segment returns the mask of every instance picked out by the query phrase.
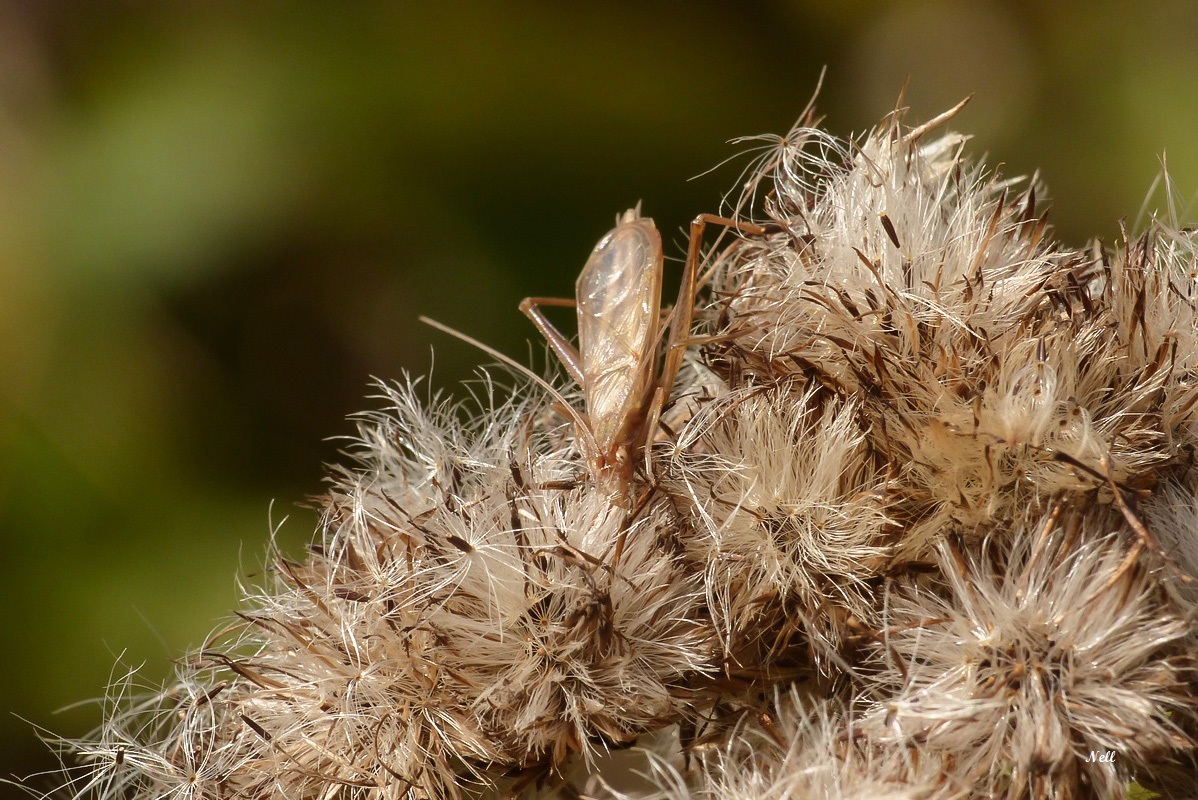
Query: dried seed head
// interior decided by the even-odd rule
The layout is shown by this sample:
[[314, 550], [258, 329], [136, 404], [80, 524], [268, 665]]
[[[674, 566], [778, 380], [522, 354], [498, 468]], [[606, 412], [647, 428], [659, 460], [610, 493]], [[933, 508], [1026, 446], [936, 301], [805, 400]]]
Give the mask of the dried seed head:
[[703, 406], [682, 431], [670, 456], [668, 486], [685, 499], [692, 533], [687, 540], [691, 557], [703, 566], [710, 608], [730, 659], [736, 663], [748, 657], [741, 649], [756, 643], [772, 649], [776, 642], [763, 637], [784, 635], [788, 619], [804, 619], [806, 634], [832, 650], [844, 634], [837, 626], [848, 616], [872, 617], [872, 589], [868, 583], [886, 561], [889, 552], [882, 535], [888, 522], [883, 505], [882, 481], [864, 445], [857, 404], [841, 400], [822, 390], [791, 381], [771, 387], [728, 390]]
[[687, 764], [654, 753], [652, 763], [657, 792], [617, 795], [621, 799], [665, 800], [785, 800], [789, 798], [827, 798], [831, 800], [918, 800], [951, 794], [944, 791], [946, 777], [929, 761], [924, 764], [907, 752], [864, 740], [857, 735], [853, 718], [839, 703], [793, 690], [774, 699], [769, 710], [746, 715], [722, 747], [706, 750]]
[[951, 760], [959, 780], [1002, 797], [1079, 796], [1080, 791], [1118, 797], [1132, 778], [1149, 766], [1191, 754], [1195, 743], [1183, 732], [1184, 720], [1193, 717], [1194, 661], [1184, 642], [1190, 626], [1170, 610], [1152, 572], [1129, 558], [1122, 524], [1103, 509], [1066, 509], [1016, 533], [1012, 546], [989, 546], [968, 555], [945, 543], [937, 551], [944, 582], [903, 585], [890, 600], [889, 624], [877, 646], [879, 700], [862, 724], [873, 737]]
[[1132, 777], [1159, 790], [1191, 790], [1198, 723], [1198, 617], [1192, 580], [1198, 573], [1198, 297], [1196, 240], [1173, 217], [1112, 248], [1065, 249], [1050, 242], [1034, 185], [1004, 179], [963, 158], [964, 136], [931, 134], [949, 115], [909, 131], [896, 114], [860, 140], [846, 144], [815, 128], [805, 123], [770, 142], [735, 209], [764, 209], [765, 225], [741, 224], [702, 263], [712, 279], [667, 405], [641, 417], [649, 447], [623, 464], [615, 503], [581, 439], [581, 391], [522, 385], [503, 395], [484, 379], [477, 410], [418, 395], [413, 385], [382, 388], [388, 409], [361, 417], [353, 464], [335, 470], [323, 508], [320, 538], [302, 564], [279, 558], [271, 584], [248, 592], [237, 623], [181, 664], [173, 687], [135, 697], [119, 682], [104, 728], [93, 740], [64, 744], [83, 761], [65, 791], [90, 797], [408, 798], [602, 794], [633, 754], [614, 752], [652, 736], [663, 749], [638, 797], [1121, 797]]

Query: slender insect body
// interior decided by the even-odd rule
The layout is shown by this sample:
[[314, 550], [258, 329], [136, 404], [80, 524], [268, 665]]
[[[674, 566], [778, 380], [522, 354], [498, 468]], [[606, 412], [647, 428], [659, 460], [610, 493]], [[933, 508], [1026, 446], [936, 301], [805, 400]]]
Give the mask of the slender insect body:
[[[638, 454], [647, 446], [660, 411], [668, 398], [689, 332], [703, 228], [710, 221], [756, 235], [765, 231], [758, 226], [704, 214], [692, 221], [690, 244], [679, 298], [672, 313], [664, 368], [658, 373], [658, 343], [661, 336], [661, 301], [663, 253], [660, 235], [652, 220], [639, 215], [639, 207], [625, 212], [595, 247], [576, 281], [576, 299], [526, 298], [519, 307], [534, 322], [574, 380], [584, 389], [586, 416], [575, 414], [579, 445], [597, 483], [606, 487], [619, 505], [630, 506], [629, 487]], [[543, 316], [539, 306], [576, 306], [579, 333], [577, 349]]]
[[660, 236], [653, 222], [630, 211], [623, 216], [619, 225], [599, 241], [576, 282], [577, 311], [579, 335], [580, 383], [585, 389], [587, 417], [600, 459], [615, 452], [635, 434], [655, 382], [656, 353], [659, 330], [663, 257]]

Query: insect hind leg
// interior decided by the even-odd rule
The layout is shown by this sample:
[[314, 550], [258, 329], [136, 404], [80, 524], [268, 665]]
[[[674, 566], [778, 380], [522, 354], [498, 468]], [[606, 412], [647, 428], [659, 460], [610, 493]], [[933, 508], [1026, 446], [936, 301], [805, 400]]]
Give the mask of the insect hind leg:
[[694, 307], [699, 264], [701, 260], [703, 235], [708, 224], [720, 225], [727, 229], [735, 229], [752, 236], [763, 235], [767, 230], [762, 226], [716, 215], [703, 213], [691, 222], [687, 256], [678, 298], [670, 314], [669, 333], [666, 345], [666, 354], [662, 372], [653, 393], [646, 415], [642, 446], [643, 466], [646, 475], [650, 474], [649, 452], [651, 443], [661, 422], [661, 413], [668, 400], [689, 340]]
[[720, 225], [727, 229], [734, 229], [751, 236], [760, 236], [766, 232], [766, 228], [756, 224], [705, 213], [699, 215], [691, 222], [687, 257], [678, 299], [671, 314], [664, 367], [658, 384], [656, 416], [668, 401], [670, 393], [680, 367], [690, 334], [695, 299], [698, 268], [701, 260], [703, 235], [708, 224]]

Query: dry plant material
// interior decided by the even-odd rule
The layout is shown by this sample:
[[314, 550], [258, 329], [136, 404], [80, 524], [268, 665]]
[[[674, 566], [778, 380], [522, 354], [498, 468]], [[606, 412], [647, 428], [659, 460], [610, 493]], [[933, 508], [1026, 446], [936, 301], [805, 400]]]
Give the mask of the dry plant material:
[[[113, 688], [104, 725], [90, 740], [63, 743], [67, 796], [104, 798], [391, 799], [541, 796], [744, 798], [1120, 798], [1135, 784], [1168, 797], [1191, 798], [1195, 781], [1198, 530], [1198, 252], [1174, 209], [1114, 246], [1070, 249], [1053, 241], [1042, 214], [1043, 187], [1003, 177], [964, 157], [966, 137], [942, 132], [955, 110], [913, 129], [896, 112], [866, 136], [844, 143], [816, 127], [810, 113], [786, 136], [766, 139], [722, 234], [705, 254], [696, 235], [664, 349], [658, 308], [660, 251], [652, 224], [631, 211], [612, 235], [645, 234], [636, 251], [596, 249], [605, 294], [578, 352], [557, 332], [541, 326], [576, 379], [553, 387], [524, 376], [509, 393], [488, 383], [470, 408], [419, 395], [413, 383], [383, 386], [386, 408], [360, 417], [355, 462], [332, 474], [319, 539], [301, 564], [279, 557], [271, 584], [247, 593], [235, 623], [181, 663], [173, 686], [139, 695], [128, 678]], [[605, 328], [606, 311], [619, 299], [618, 331]]]

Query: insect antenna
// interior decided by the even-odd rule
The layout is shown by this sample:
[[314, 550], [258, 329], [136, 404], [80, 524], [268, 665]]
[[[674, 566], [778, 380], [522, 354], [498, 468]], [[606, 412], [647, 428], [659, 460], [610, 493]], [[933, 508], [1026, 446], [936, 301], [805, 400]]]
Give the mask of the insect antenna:
[[598, 448], [586, 419], [574, 409], [564, 396], [547, 381], [520, 363], [474, 338], [425, 316], [419, 316], [420, 321], [471, 345], [479, 349], [525, 376], [549, 393], [573, 423], [576, 431], [585, 441], [586, 447], [591, 453], [597, 452]]

